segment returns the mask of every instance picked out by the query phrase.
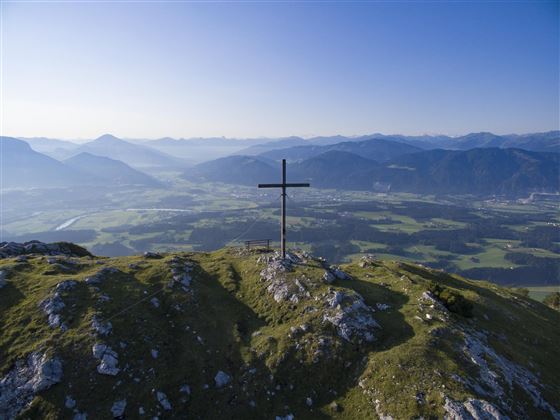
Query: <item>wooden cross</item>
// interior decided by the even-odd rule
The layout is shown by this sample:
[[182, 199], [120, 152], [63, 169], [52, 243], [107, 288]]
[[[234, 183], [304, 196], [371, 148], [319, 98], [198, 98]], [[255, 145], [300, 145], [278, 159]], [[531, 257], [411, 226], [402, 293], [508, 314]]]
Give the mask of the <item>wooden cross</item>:
[[286, 160], [282, 159], [282, 184], [258, 184], [258, 188], [282, 188], [281, 201], [281, 250], [282, 258], [285, 259], [286, 257], [286, 188], [291, 187], [310, 187], [310, 183], [286, 183]]

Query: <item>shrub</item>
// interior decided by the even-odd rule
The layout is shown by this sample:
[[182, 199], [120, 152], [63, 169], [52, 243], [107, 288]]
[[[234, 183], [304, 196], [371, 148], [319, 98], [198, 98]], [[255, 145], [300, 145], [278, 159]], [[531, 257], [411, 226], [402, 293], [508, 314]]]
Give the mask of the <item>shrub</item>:
[[529, 289], [525, 288], [516, 288], [512, 291], [515, 293], [521, 295], [525, 297], [528, 297], [529, 295]]
[[560, 292], [554, 292], [549, 294], [544, 298], [543, 303], [548, 306], [554, 309], [559, 310], [560, 310]]
[[461, 294], [449, 288], [442, 286], [432, 280], [429, 285], [429, 291], [450, 311], [465, 317], [472, 317], [473, 304], [469, 301]]

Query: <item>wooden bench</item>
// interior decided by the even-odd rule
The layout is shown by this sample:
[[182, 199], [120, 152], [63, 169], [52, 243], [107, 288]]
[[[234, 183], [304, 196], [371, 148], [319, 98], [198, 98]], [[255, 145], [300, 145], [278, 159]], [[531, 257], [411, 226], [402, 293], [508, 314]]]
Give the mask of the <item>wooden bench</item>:
[[261, 239], [259, 240], [249, 240], [245, 241], [246, 247], [246, 249], [249, 249], [253, 247], [266, 247], [267, 250], [271, 249], [270, 248], [270, 239]]

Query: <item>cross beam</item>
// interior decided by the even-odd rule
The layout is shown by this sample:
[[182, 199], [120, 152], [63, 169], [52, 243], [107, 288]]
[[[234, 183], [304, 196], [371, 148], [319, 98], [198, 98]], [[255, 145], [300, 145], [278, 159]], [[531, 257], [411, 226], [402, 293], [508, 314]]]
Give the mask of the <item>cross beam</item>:
[[258, 184], [258, 188], [282, 188], [281, 199], [281, 250], [282, 258], [285, 259], [286, 257], [286, 188], [297, 187], [310, 187], [310, 183], [286, 183], [286, 160], [282, 158], [282, 183], [278, 184]]

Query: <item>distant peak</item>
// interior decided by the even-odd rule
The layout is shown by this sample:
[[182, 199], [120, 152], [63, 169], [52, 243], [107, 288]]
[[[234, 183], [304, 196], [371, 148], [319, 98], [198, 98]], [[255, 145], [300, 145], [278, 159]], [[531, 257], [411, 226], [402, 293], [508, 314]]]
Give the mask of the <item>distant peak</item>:
[[120, 141], [122, 140], [116, 137], [111, 134], [104, 134], [96, 139], [95, 141]]

